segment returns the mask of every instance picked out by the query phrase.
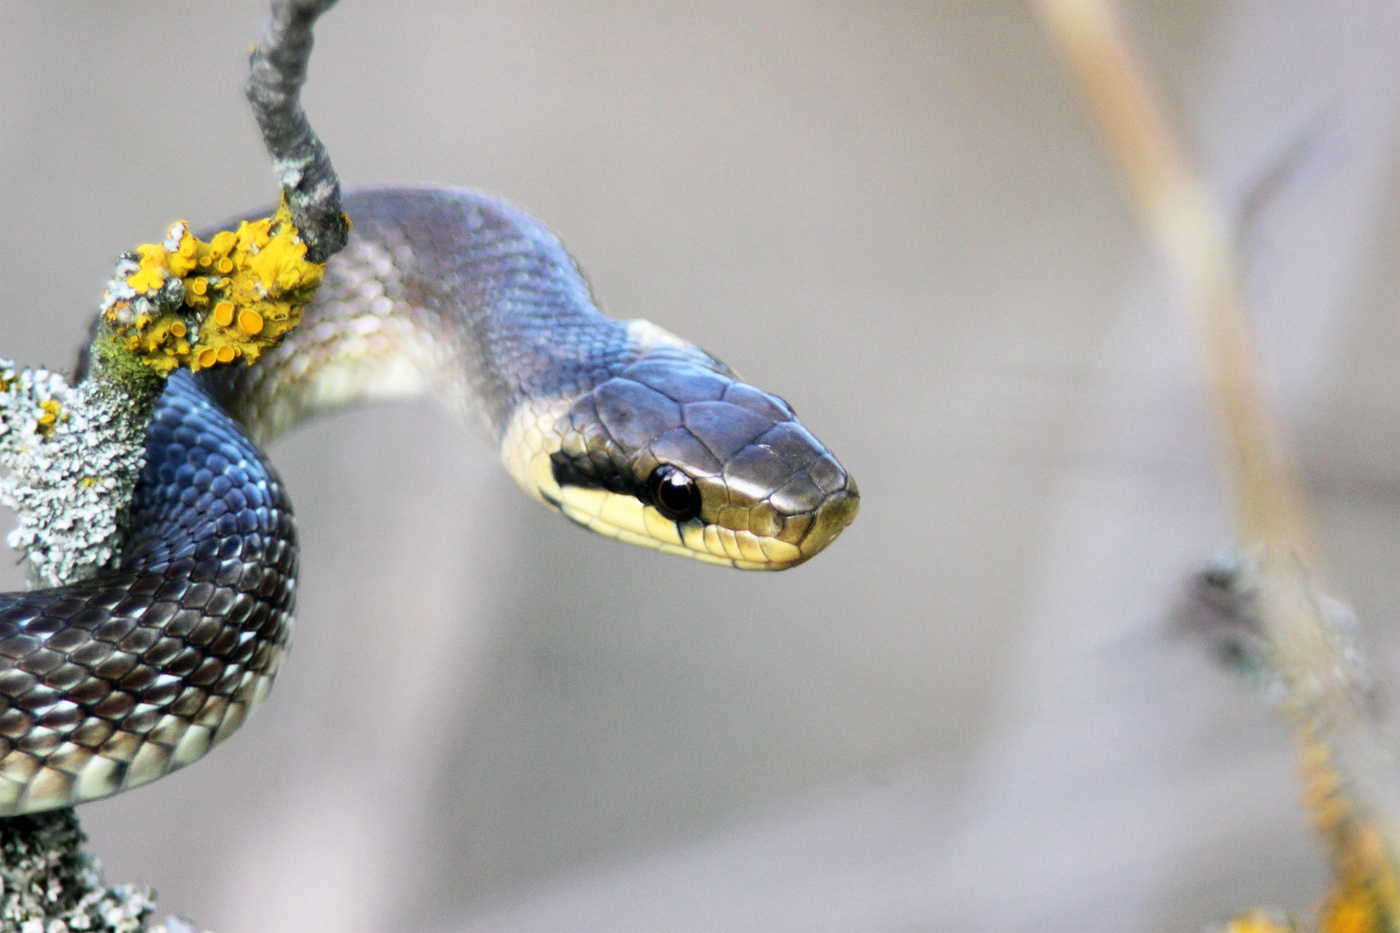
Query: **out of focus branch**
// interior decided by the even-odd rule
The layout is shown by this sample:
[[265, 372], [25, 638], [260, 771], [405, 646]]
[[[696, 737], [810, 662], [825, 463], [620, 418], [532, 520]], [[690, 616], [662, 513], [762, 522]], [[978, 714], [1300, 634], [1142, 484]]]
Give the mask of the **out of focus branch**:
[[[1301, 495], [1283, 445], [1269, 415], [1226, 220], [1192, 170], [1128, 47], [1108, 0], [1038, 0], [1042, 16], [1076, 79], [1152, 236], [1177, 279], [1194, 320], [1204, 372], [1211, 391], [1241, 557], [1228, 574], [1213, 573], [1224, 588], [1208, 604], [1236, 618], [1212, 621], [1214, 631], [1258, 632], [1264, 666], [1280, 688], [1283, 707], [1296, 726], [1302, 747], [1307, 801], [1328, 847], [1336, 882], [1318, 923], [1322, 931], [1393, 931], [1400, 928], [1400, 832], [1400, 775], [1393, 751], [1376, 721], [1359, 658], [1334, 603], [1324, 598], [1313, 580], [1317, 565]], [[1243, 929], [1263, 929], [1256, 919], [1237, 921]]]
[[1269, 417], [1241, 292], [1230, 230], [1223, 214], [1194, 174], [1135, 61], [1105, 0], [1040, 0], [1041, 11], [1082, 90], [1151, 235], [1181, 287], [1197, 331], [1206, 376], [1219, 422], [1223, 464], [1229, 474], [1237, 535], [1242, 542], [1270, 541], [1288, 546], [1312, 563], [1300, 496], [1281, 443]]

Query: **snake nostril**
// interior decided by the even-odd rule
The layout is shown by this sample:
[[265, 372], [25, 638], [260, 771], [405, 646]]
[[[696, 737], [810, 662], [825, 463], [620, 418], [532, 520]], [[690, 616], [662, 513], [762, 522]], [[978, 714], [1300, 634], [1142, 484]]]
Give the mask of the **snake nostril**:
[[698, 516], [701, 505], [701, 494], [695, 481], [677, 468], [668, 464], [663, 464], [652, 471], [647, 486], [652, 503], [668, 520], [682, 522]]
[[761, 537], [777, 537], [782, 530], [782, 521], [768, 502], [761, 502], [750, 509], [748, 517], [750, 530]]
[[803, 554], [808, 558], [823, 549], [854, 521], [859, 511], [860, 497], [852, 479], [845, 490], [829, 497], [824, 501], [818, 510], [813, 523], [800, 545]]

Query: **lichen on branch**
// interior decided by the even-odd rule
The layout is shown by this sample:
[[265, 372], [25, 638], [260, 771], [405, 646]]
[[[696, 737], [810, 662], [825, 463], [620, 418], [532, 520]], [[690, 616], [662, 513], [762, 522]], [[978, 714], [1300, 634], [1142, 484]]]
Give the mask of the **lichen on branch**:
[[306, 248], [285, 204], [271, 217], [244, 223], [205, 242], [194, 237], [182, 220], [171, 227], [164, 242], [144, 245], [121, 258], [102, 304], [88, 377], [74, 387], [60, 375], [43, 369], [22, 371], [0, 360], [0, 462], [8, 469], [0, 484], [0, 502], [17, 512], [18, 522], [7, 542], [27, 556], [32, 585], [56, 586], [78, 581], [115, 566], [120, 554], [122, 528], [144, 457], [145, 428], [167, 375], [179, 366], [193, 371], [255, 360], [301, 320], [302, 309], [321, 281], [324, 266], [305, 260]]
[[[20, 523], [8, 540], [28, 557], [31, 586], [58, 586], [76, 583], [118, 564], [126, 515], [145, 457], [145, 434], [168, 375], [180, 366], [193, 371], [252, 362], [300, 321], [302, 308], [320, 283], [326, 259], [345, 245], [350, 223], [341, 208], [339, 182], [326, 151], [299, 105], [312, 43], [312, 24], [335, 0], [272, 0], [268, 26], [252, 60], [248, 95], [283, 188], [284, 202], [276, 214], [200, 242], [182, 220], [170, 228], [165, 239], [122, 256], [105, 295], [77, 385], [45, 369], [22, 371], [0, 360], [0, 468], [0, 502], [17, 511]], [[105, 887], [97, 860], [81, 850], [84, 838], [72, 809], [0, 820], [0, 928], [28, 933], [66, 933], [71, 930], [118, 933], [188, 933], [194, 928], [181, 917], [151, 925], [155, 892], [140, 886]]]
[[80, 581], [114, 565], [119, 556], [121, 527], [144, 457], [145, 417], [107, 383], [92, 381], [71, 387], [63, 376], [42, 369], [18, 371], [9, 361], [0, 361], [0, 460], [8, 469], [0, 484], [0, 502], [16, 512], [18, 521], [6, 542], [27, 556], [32, 585], [53, 586]]
[[0, 835], [0, 929], [22, 933], [53, 933], [73, 931], [103, 931], [107, 933], [174, 933], [192, 930], [188, 924], [176, 918], [150, 926], [149, 921], [155, 909], [155, 893], [149, 888], [137, 885], [105, 886], [99, 861], [79, 849], [86, 838], [71, 809], [55, 815], [13, 817], [14, 831]]
[[236, 231], [219, 232], [208, 243], [195, 238], [183, 220], [172, 225], [164, 242], [143, 245], [122, 257], [102, 304], [102, 319], [128, 353], [163, 377], [179, 366], [195, 372], [239, 360], [250, 364], [301, 320], [301, 309], [320, 283], [325, 265], [306, 260], [307, 251], [285, 201], [273, 217], [242, 223]]

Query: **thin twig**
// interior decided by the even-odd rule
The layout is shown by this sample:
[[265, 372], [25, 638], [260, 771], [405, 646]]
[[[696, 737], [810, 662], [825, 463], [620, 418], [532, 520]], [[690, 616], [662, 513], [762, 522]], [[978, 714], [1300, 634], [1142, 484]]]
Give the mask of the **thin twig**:
[[246, 92], [301, 236], [308, 246], [307, 259], [320, 264], [345, 246], [350, 225], [342, 210], [340, 184], [325, 146], [316, 134], [299, 102], [314, 41], [312, 27], [319, 16], [333, 6], [336, 0], [274, 0], [262, 40], [250, 57], [250, 74]]
[[1196, 327], [1225, 448], [1223, 459], [1230, 475], [1237, 536], [1244, 542], [1266, 540], [1288, 545], [1314, 563], [1302, 499], [1265, 403], [1227, 221], [1190, 167], [1135, 62], [1107, 3], [1100, 0], [1041, 0], [1044, 17], [1077, 79], [1153, 236], [1183, 290]]

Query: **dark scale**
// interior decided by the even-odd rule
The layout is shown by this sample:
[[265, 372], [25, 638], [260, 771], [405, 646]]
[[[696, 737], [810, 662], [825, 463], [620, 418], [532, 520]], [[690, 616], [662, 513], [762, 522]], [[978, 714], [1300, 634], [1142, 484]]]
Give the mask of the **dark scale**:
[[78, 584], [41, 591], [0, 596], [0, 782], [0, 808], [9, 813], [29, 812], [100, 796], [150, 780], [191, 761], [235, 729], [269, 686], [289, 640], [295, 591], [296, 537], [290, 505], [273, 468], [193, 378], [181, 373], [171, 377], [148, 432], [147, 455], [127, 523], [134, 530], [117, 569]]

